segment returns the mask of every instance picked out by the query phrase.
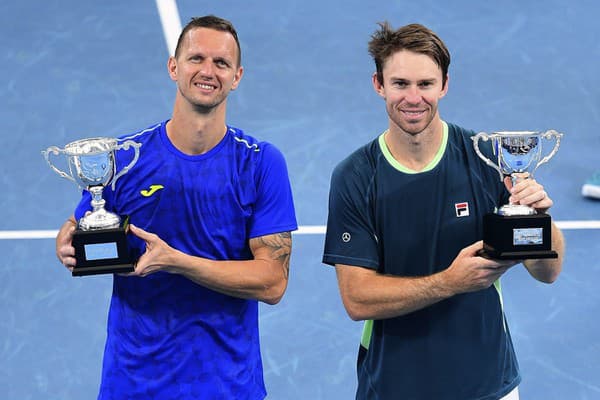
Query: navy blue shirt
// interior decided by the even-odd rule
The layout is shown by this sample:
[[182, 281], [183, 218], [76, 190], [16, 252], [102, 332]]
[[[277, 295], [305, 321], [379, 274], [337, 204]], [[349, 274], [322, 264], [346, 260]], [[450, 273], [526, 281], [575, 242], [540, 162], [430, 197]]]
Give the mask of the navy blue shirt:
[[[475, 154], [471, 137], [475, 133], [444, 122], [444, 140], [436, 158], [424, 171], [416, 173], [405, 168], [395, 161], [387, 149], [382, 136], [356, 151], [338, 165], [332, 174], [328, 222], [323, 262], [331, 265], [342, 264], [374, 269], [383, 274], [414, 277], [430, 275], [447, 268], [463, 248], [481, 239], [483, 215], [508, 202], [508, 193], [496, 171], [488, 166]], [[510, 392], [520, 381], [518, 367], [502, 306], [500, 287], [498, 282], [487, 289], [455, 296], [404, 316], [368, 322], [362, 343], [369, 350], [359, 359], [357, 399], [489, 400], [498, 398]], [[491, 157], [489, 142], [479, 142], [484, 153]]]

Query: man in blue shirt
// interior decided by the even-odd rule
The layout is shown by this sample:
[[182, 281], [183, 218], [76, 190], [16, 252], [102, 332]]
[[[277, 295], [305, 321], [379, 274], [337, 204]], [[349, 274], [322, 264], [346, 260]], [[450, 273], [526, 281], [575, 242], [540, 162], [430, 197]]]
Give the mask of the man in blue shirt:
[[[544, 213], [554, 204], [541, 185], [533, 179], [522, 179], [513, 187], [509, 181], [501, 182], [496, 171], [486, 165], [476, 156], [471, 138], [475, 133], [440, 119], [437, 102], [447, 94], [450, 53], [437, 35], [422, 25], [413, 24], [394, 30], [384, 22], [368, 44], [376, 66], [372, 79], [375, 91], [384, 99], [388, 117], [388, 129], [374, 140], [356, 151], [338, 165], [332, 174], [327, 230], [323, 262], [335, 266], [343, 303], [351, 319], [366, 321], [359, 352], [357, 399], [456, 400], [518, 399], [519, 371], [503, 309], [499, 278], [517, 262], [492, 260], [480, 257], [483, 215], [508, 202], [528, 205]], [[552, 225], [552, 248], [559, 253], [558, 259], [528, 260], [523, 263], [533, 277], [544, 282], [553, 282], [560, 273], [564, 249], [561, 231]]]
[[[263, 399], [266, 395], [259, 344], [258, 321], [258, 301], [276, 305], [282, 297], [287, 287], [292, 230], [297, 229], [291, 190], [285, 161], [278, 149], [226, 124], [226, 106], [229, 92], [237, 88], [243, 75], [240, 47], [236, 31], [230, 22], [213, 15], [194, 19], [182, 30], [174, 56], [169, 58], [168, 71], [177, 88], [172, 118], [123, 138], [141, 143], [139, 160], [128, 173], [119, 178], [114, 188], [105, 188], [104, 195], [107, 210], [130, 217], [131, 246], [138, 257], [134, 273], [114, 276], [99, 399]], [[57, 257], [71, 270], [75, 264], [72, 236], [77, 220], [89, 211], [90, 195], [86, 192], [72, 217], [61, 227], [57, 239]], [[116, 155], [118, 170], [128, 162], [126, 152], [122, 157], [119, 150]]]

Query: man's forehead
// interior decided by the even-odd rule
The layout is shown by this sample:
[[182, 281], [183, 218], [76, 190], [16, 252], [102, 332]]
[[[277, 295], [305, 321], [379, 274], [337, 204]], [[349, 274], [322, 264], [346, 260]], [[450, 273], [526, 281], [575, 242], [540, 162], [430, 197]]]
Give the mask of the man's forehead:
[[184, 40], [184, 47], [189, 48], [193, 48], [199, 46], [214, 49], [219, 49], [223, 51], [232, 51], [236, 54], [237, 45], [235, 39], [231, 33], [224, 31], [201, 27], [190, 29], [186, 34]]
[[385, 75], [393, 76], [397, 78], [416, 79], [434, 79], [441, 78], [442, 71], [439, 65], [429, 56], [425, 54], [417, 53], [404, 50], [391, 54], [385, 61], [383, 67], [383, 71]]

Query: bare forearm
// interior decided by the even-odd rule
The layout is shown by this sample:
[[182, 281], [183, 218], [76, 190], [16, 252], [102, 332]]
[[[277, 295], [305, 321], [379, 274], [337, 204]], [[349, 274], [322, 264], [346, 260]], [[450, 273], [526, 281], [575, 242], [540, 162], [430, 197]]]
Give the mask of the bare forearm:
[[146, 251], [138, 260], [135, 267], [134, 275], [145, 276], [161, 270], [172, 273], [180, 274], [198, 284], [231, 296], [248, 299], [255, 299], [270, 304], [276, 304], [284, 294], [287, 284], [292, 243], [290, 232], [283, 232], [250, 239], [249, 246], [253, 256], [253, 260], [228, 260], [218, 261], [186, 254], [170, 246], [155, 234], [147, 232], [133, 225], [130, 225], [131, 232], [146, 242]]
[[[345, 287], [343, 299], [348, 313], [353, 320], [382, 319], [397, 317], [430, 306], [455, 294], [445, 282], [441, 273], [429, 276], [414, 278], [385, 275], [374, 275], [368, 278], [370, 283], [358, 282]], [[345, 285], [343, 274], [337, 273], [340, 280], [340, 286]], [[361, 287], [360, 291], [353, 289]], [[340, 267], [344, 268], [354, 268], [352, 267]]]
[[169, 272], [178, 273], [198, 284], [227, 295], [247, 299], [255, 299], [270, 304], [276, 304], [282, 296], [287, 285], [287, 269], [277, 267], [267, 260], [258, 259], [239, 261], [216, 261], [198, 257], [194, 257], [181, 253], [177, 254], [172, 265], [164, 268]]
[[552, 283], [557, 279], [562, 269], [565, 247], [564, 238], [560, 229], [552, 222], [552, 249], [558, 253], [558, 258], [554, 259], [546, 259], [528, 260], [523, 263], [529, 272], [536, 280], [547, 283]]
[[371, 269], [337, 264], [336, 269], [340, 290], [347, 311], [351, 318], [356, 320], [367, 319], [379, 319], [397, 317], [426, 307], [457, 294], [487, 289], [504, 273], [517, 262], [509, 261], [490, 260], [477, 256], [477, 252], [482, 248], [483, 242], [479, 241], [462, 249], [458, 254], [449, 267], [429, 276], [417, 277], [408, 277], [385, 275]]

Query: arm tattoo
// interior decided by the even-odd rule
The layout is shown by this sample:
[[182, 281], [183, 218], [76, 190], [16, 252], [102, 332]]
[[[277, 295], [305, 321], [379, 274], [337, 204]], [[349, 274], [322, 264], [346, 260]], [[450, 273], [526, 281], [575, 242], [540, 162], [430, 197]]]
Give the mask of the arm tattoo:
[[291, 232], [282, 232], [277, 234], [269, 235], [260, 238], [261, 243], [268, 247], [270, 250], [271, 259], [281, 261], [285, 278], [287, 281], [289, 274], [289, 263], [292, 243], [291, 238]]

